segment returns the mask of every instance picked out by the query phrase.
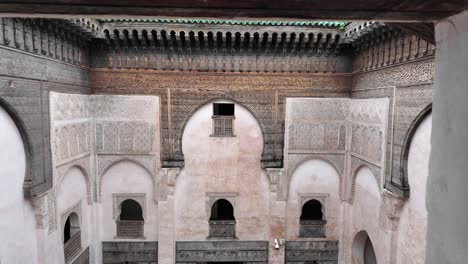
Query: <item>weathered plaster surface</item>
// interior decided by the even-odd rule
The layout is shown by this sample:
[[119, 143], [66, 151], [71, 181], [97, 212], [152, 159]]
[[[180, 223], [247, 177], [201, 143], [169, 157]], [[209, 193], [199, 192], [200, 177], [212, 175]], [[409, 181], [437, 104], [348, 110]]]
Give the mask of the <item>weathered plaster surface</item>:
[[431, 139], [431, 153], [426, 203], [428, 211], [428, 229], [426, 258], [428, 264], [443, 263], [465, 263], [468, 256], [468, 208], [466, 203], [468, 196], [466, 189], [468, 185], [467, 173], [468, 169], [468, 144], [467, 138], [468, 125], [466, 97], [468, 99], [468, 75], [466, 74], [468, 53], [466, 46], [468, 39], [468, 13], [466, 11], [435, 24], [436, 40], [437, 45], [434, 99], [432, 118], [434, 124]]
[[208, 223], [210, 206], [207, 202], [208, 193], [217, 193], [220, 197], [233, 194], [237, 196], [237, 203], [233, 205], [237, 223], [236, 228], [238, 240], [269, 240], [269, 185], [267, 177], [260, 167], [260, 156], [262, 152], [263, 144], [262, 134], [258, 123], [251, 113], [237, 103], [235, 106], [234, 137], [209, 137], [212, 133], [212, 104], [207, 104], [196, 112], [187, 123], [184, 132], [182, 145], [187, 164], [178, 177], [174, 194], [175, 200], [175, 238], [180, 241], [187, 240], [206, 240], [208, 233]]
[[341, 231], [340, 224], [341, 213], [340, 206], [339, 186], [340, 182], [338, 173], [333, 166], [326, 162], [321, 160], [310, 160], [300, 165], [294, 172], [292, 176], [289, 188], [289, 197], [287, 203], [287, 212], [286, 210], [287, 224], [286, 239], [291, 240], [295, 240], [299, 239], [299, 220], [301, 213], [303, 203], [311, 199], [316, 199], [322, 203], [322, 210], [324, 218], [327, 222], [326, 227], [326, 240], [338, 240]]
[[380, 196], [379, 183], [377, 182], [373, 173], [368, 167], [362, 167], [358, 172], [356, 177], [355, 196], [353, 203], [350, 207], [350, 214], [348, 217], [349, 221], [345, 221], [347, 233], [346, 231], [343, 242], [345, 247], [345, 263], [351, 263], [351, 246], [355, 236], [359, 232], [363, 230], [367, 232], [373, 244], [378, 263], [390, 263], [389, 257], [390, 253], [390, 234], [381, 228], [379, 224]]
[[23, 197], [23, 182], [26, 170], [26, 158], [23, 143], [19, 132], [14, 122], [5, 110], [0, 107], [0, 145], [2, 149], [8, 151], [0, 151], [0, 211], [2, 215], [0, 219], [0, 236], [3, 241], [0, 245], [0, 263], [7, 263], [30, 264], [38, 263], [38, 256], [36, 240], [36, 227], [34, 211], [31, 202], [27, 200]]
[[100, 211], [100, 222], [102, 227], [100, 236], [102, 241], [123, 240], [116, 237], [116, 224], [114, 214], [114, 201], [113, 194], [134, 194], [145, 193], [145, 205], [140, 204], [144, 210], [143, 215], [145, 216], [144, 231], [144, 238], [149, 241], [157, 241], [157, 205], [154, 199], [153, 176], [142, 166], [134, 162], [125, 160], [117, 163], [107, 170], [103, 176], [102, 183], [102, 208]]
[[402, 209], [400, 218], [398, 244], [398, 263], [411, 263], [420, 264], [425, 263], [426, 241], [427, 222], [426, 195], [427, 180], [429, 165], [429, 159], [431, 148], [431, 144], [430, 140], [432, 125], [432, 117], [428, 116], [420, 125], [414, 134], [410, 148], [408, 160], [408, 176], [411, 189], [411, 194], [409, 198]]

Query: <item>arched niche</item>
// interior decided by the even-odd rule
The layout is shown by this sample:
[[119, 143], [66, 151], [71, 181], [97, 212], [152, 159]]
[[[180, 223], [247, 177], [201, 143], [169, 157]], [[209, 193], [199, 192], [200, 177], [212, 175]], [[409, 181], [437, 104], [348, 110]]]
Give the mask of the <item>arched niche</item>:
[[[261, 162], [261, 156], [264, 150], [263, 144], [264, 142], [263, 133], [261, 124], [248, 108], [234, 101], [225, 99], [218, 99], [216, 100], [211, 100], [207, 103], [199, 107], [188, 117], [184, 123], [181, 138], [181, 147], [184, 157], [195, 155], [199, 155], [202, 150], [198, 151], [198, 149], [209, 141], [213, 139], [212, 134], [212, 130], [213, 104], [218, 103], [233, 103], [235, 106], [234, 136], [251, 144], [246, 146], [244, 151], [248, 152], [252, 155], [258, 156], [258, 161]], [[198, 143], [196, 145], [190, 144], [192, 142]]]
[[69, 210], [73, 207], [78, 203], [87, 201], [89, 187], [87, 182], [87, 178], [84, 170], [78, 166], [72, 166], [68, 170], [57, 184], [56, 189], [56, 198], [57, 208], [58, 212], [62, 213]]
[[[333, 165], [321, 159], [313, 159], [302, 162], [292, 173], [289, 187], [286, 211], [287, 223], [286, 238], [292, 240], [301, 237], [321, 237], [326, 236], [331, 239], [338, 239], [339, 235], [340, 201], [340, 177], [338, 172]], [[301, 216], [305, 205], [312, 200], [319, 202], [322, 214], [322, 219], [320, 223], [308, 220], [306, 225], [301, 225]]]
[[375, 252], [374, 247], [370, 238], [366, 231], [363, 230], [357, 233], [354, 238], [352, 245], [352, 264], [377, 264], [377, 258]]
[[[119, 237], [146, 239], [152, 241], [157, 240], [157, 216], [158, 206], [154, 198], [155, 191], [154, 188], [154, 178], [147, 168], [138, 163], [133, 160], [123, 159], [117, 161], [107, 168], [100, 179], [100, 184], [101, 194], [100, 205], [102, 212], [100, 220], [102, 224], [102, 240], [111, 241]], [[127, 200], [133, 200], [141, 206], [143, 220], [134, 220], [138, 222], [129, 222], [127, 226], [124, 222], [121, 231], [129, 230], [128, 226], [133, 224], [139, 233], [119, 233], [119, 224], [121, 213], [122, 203]]]
[[219, 199], [214, 202], [211, 208], [211, 212], [209, 222], [209, 238], [215, 238], [234, 239], [236, 236], [236, 222], [234, 212], [234, 208], [232, 204], [228, 200], [224, 199]]
[[[97, 198], [100, 202], [102, 198], [103, 180], [104, 177], [111, 168], [114, 169], [115, 166], [119, 167], [123, 166], [120, 164], [125, 163], [129, 165], [123, 167], [133, 167], [129, 164], [133, 164], [145, 170], [145, 173], [139, 173], [142, 175], [149, 175], [152, 182], [151, 186], [152, 185], [156, 191], [156, 188], [154, 179], [154, 175], [152, 169], [148, 163], [142, 161], [137, 158], [129, 157], [120, 157], [112, 159], [104, 163], [100, 169], [98, 175], [98, 183]], [[151, 196], [154, 198], [156, 196]], [[124, 169], [126, 168], [121, 168]]]
[[[225, 98], [211, 98], [207, 100], [204, 100], [184, 116], [181, 123], [175, 125], [179, 128], [174, 132], [176, 133], [173, 146], [174, 155], [173, 159], [180, 159], [179, 162], [185, 163], [184, 136], [187, 126], [195, 114], [208, 105], [219, 102], [231, 102], [235, 104], [237, 109], [239, 107], [249, 112], [256, 121], [261, 132], [262, 138], [268, 138], [271, 134], [268, 129], [269, 124], [264, 123], [265, 118], [262, 118], [261, 113], [258, 112], [257, 108], [253, 105], [237, 98], [228, 94]], [[272, 164], [278, 164], [275, 166], [279, 166], [281, 161], [278, 156], [275, 160], [271, 152], [273, 149], [273, 142], [270, 140], [264, 140], [262, 143], [262, 149], [260, 158], [261, 164], [263, 168], [272, 167]], [[281, 153], [277, 155], [281, 156]], [[169, 165], [170, 161], [167, 165]]]
[[11, 107], [5, 107], [5, 103], [1, 97], [0, 100], [0, 205], [2, 216], [0, 219], [0, 237], [5, 238], [7, 242], [0, 244], [1, 259], [2, 263], [31, 263], [31, 260], [38, 259], [36, 231], [36, 215], [32, 204], [30, 200], [25, 198], [25, 193], [23, 189], [26, 183], [30, 184], [30, 175], [29, 161], [30, 155], [28, 146], [28, 142], [24, 127], [20, 120]]
[[89, 167], [89, 157], [86, 157], [73, 162], [72, 162], [61, 167], [57, 170], [57, 179], [55, 185], [59, 186], [71, 169], [78, 169], [85, 178], [86, 183], [87, 199], [86, 199], [88, 204], [92, 204], [93, 199], [92, 188], [92, 179], [90, 178]]
[[[236, 229], [236, 234], [239, 239], [256, 240], [266, 239], [269, 228], [267, 218], [269, 214], [270, 202], [270, 185], [268, 177], [261, 167], [261, 158], [264, 138], [259, 123], [249, 110], [230, 100], [216, 100], [198, 109], [186, 123], [182, 138], [185, 161], [185, 166], [177, 177], [174, 190], [175, 226], [176, 240], [205, 240], [209, 232], [208, 224], [213, 198], [224, 198], [232, 203], [236, 211], [236, 218], [238, 222]], [[213, 107], [212, 103], [235, 103], [234, 137], [212, 137], [212, 125]], [[257, 230], [253, 230], [251, 222], [259, 222]]]

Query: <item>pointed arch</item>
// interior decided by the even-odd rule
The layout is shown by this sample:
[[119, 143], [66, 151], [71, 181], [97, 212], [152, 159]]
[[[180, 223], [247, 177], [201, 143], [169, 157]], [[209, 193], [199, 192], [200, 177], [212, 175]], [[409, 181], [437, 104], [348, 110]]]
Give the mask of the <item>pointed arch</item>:
[[432, 103], [424, 108], [414, 119], [408, 129], [403, 141], [401, 152], [400, 177], [401, 187], [405, 195], [405, 197], [409, 197], [410, 193], [410, 189], [408, 177], [408, 163], [409, 153], [412, 141], [415, 134], [417, 130], [421, 124], [432, 112]]

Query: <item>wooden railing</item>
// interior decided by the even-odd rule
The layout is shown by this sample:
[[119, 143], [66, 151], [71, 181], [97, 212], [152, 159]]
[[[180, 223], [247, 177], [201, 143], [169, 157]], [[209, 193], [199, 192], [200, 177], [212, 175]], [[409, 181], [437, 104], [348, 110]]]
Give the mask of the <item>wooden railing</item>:
[[75, 257], [81, 250], [81, 232], [78, 232], [72, 236], [69, 240], [64, 243], [64, 250], [65, 262], [67, 263]]
[[212, 117], [213, 123], [213, 131], [212, 136], [218, 136], [222, 137], [224, 136], [226, 137], [233, 136], [233, 121], [235, 117], [233, 116], [214, 116]]
[[209, 238], [235, 238], [236, 236], [236, 221], [234, 220], [210, 220], [209, 223]]
[[324, 220], [300, 220], [300, 231], [299, 233], [300, 237], [308, 238], [319, 237], [325, 237], [325, 231], [326, 221]]
[[144, 235], [144, 221], [142, 220], [118, 220], [116, 221], [117, 227], [117, 237], [126, 238], [142, 238]]

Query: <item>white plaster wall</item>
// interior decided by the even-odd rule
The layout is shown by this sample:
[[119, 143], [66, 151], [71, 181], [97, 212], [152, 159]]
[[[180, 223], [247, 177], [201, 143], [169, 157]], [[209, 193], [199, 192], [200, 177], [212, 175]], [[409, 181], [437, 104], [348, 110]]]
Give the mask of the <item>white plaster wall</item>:
[[327, 220], [326, 229], [326, 239], [339, 239], [340, 228], [339, 224], [340, 214], [340, 208], [339, 187], [340, 182], [338, 173], [330, 164], [324, 161], [315, 159], [307, 161], [297, 167], [292, 176], [290, 184], [286, 215], [287, 219], [287, 223], [286, 240], [297, 240], [299, 237], [299, 220], [301, 213], [302, 207], [300, 194], [325, 194], [329, 196], [326, 199], [326, 204], [322, 204], [322, 209], [324, 213], [324, 219]]
[[468, 198], [468, 179], [467, 175], [468, 167], [468, 118], [467, 114], [468, 82], [467, 66], [468, 50], [467, 46], [468, 40], [468, 10], [456, 15], [442, 20], [436, 24], [435, 30], [437, 49], [435, 61], [436, 67], [434, 91], [433, 116], [433, 127], [431, 137], [431, 152], [426, 204], [428, 212], [427, 253], [426, 262], [430, 264], [449, 263], [465, 263], [468, 258], [468, 206], [466, 202]]
[[269, 184], [266, 174], [261, 170], [260, 159], [263, 147], [263, 140], [260, 127], [253, 115], [239, 104], [235, 104], [234, 137], [211, 137], [212, 131], [212, 102], [198, 109], [188, 121], [185, 128], [182, 141], [185, 160], [185, 167], [178, 176], [174, 195], [175, 217], [175, 240], [205, 240], [208, 235], [208, 221], [211, 208], [207, 204], [207, 193], [214, 192], [222, 193], [230, 192], [239, 194], [234, 209], [237, 222], [236, 229], [239, 240], [269, 240], [269, 217], [270, 199]]
[[351, 251], [351, 246], [355, 236], [358, 232], [363, 230], [367, 232], [370, 239], [373, 245], [378, 263], [389, 263], [390, 256], [391, 237], [391, 233], [383, 230], [379, 225], [380, 197], [379, 183], [377, 181], [372, 171], [367, 167], [362, 167], [358, 172], [356, 176], [354, 201], [349, 211], [350, 215], [348, 217], [351, 221], [345, 221], [345, 224], [351, 225], [344, 237], [346, 245], [350, 246], [345, 249], [348, 261], [350, 261]]
[[426, 191], [429, 163], [429, 159], [431, 147], [430, 140], [432, 124], [432, 116], [427, 116], [417, 129], [413, 137], [409, 151], [408, 162], [408, 179], [411, 190], [410, 197], [405, 204], [402, 210], [399, 226], [398, 257], [398, 263], [409, 263], [420, 264], [425, 263], [426, 240], [427, 222], [427, 211], [425, 203], [426, 197]]
[[[62, 263], [63, 259], [63, 232], [66, 219], [61, 216], [77, 205], [81, 203], [81, 211], [80, 224], [82, 248], [85, 249], [90, 243], [90, 232], [92, 228], [92, 207], [88, 205], [87, 200], [86, 177], [80, 168], [74, 166], [67, 171], [62, 179], [58, 184], [56, 190], [57, 222], [57, 229], [55, 237], [57, 244], [57, 255], [60, 256], [57, 263]], [[80, 215], [79, 211], [77, 214]]]
[[[116, 238], [116, 223], [113, 214], [113, 194], [126, 193], [130, 194], [135, 193], [146, 193], [146, 216], [144, 224], [144, 240], [157, 241], [157, 205], [154, 199], [154, 187], [152, 175], [142, 166], [132, 161], [124, 160], [116, 163], [109, 168], [102, 177], [102, 186], [101, 221], [101, 237], [102, 241], [126, 240]], [[136, 239], [130, 239], [133, 241]]]
[[0, 208], [0, 237], [3, 241], [0, 244], [0, 262], [6, 264], [10, 263], [21, 264], [32, 264], [37, 263], [36, 227], [34, 211], [30, 202], [23, 198], [23, 184], [26, 168], [26, 158], [23, 143], [19, 132], [14, 122], [5, 110], [0, 107]]

